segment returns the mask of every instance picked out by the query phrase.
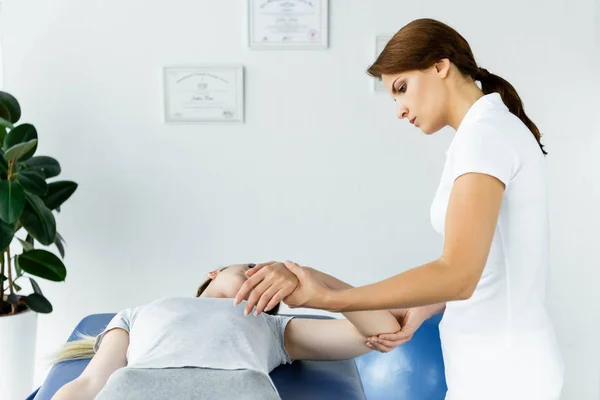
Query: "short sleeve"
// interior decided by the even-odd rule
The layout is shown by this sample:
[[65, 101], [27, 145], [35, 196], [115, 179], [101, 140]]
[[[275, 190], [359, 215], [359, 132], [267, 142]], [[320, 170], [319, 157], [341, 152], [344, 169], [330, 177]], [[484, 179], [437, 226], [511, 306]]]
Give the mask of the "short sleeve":
[[138, 308], [130, 308], [121, 311], [114, 316], [103, 331], [96, 338], [93, 349], [97, 352], [103, 338], [110, 330], [118, 328], [125, 330], [129, 333], [133, 326], [134, 321], [138, 311]]
[[452, 181], [467, 173], [480, 173], [489, 175], [495, 177], [501, 181], [507, 186], [517, 172], [519, 163], [517, 154], [500, 131], [486, 124], [480, 123], [468, 127], [463, 131], [457, 132], [451, 147], [452, 167]]
[[287, 324], [295, 317], [287, 316], [271, 315], [264, 313], [261, 314], [265, 316], [267, 322], [274, 333], [276, 337], [274, 344], [276, 347], [275, 351], [276, 359], [272, 361], [273, 367], [283, 364], [290, 364], [292, 361], [284, 346], [284, 335]]

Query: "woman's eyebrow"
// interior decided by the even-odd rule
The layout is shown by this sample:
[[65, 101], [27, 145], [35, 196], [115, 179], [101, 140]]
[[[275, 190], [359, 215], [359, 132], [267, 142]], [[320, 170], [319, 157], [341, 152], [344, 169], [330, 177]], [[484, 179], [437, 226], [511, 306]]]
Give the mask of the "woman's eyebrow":
[[396, 83], [400, 78], [401, 77], [397, 77], [392, 83], [392, 93], [397, 93], [396, 84]]

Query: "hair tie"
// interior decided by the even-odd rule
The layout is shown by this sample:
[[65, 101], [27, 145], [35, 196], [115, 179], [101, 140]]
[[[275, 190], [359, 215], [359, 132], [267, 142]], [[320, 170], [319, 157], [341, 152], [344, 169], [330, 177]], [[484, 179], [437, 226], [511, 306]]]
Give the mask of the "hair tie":
[[480, 81], [488, 78], [490, 74], [486, 69], [482, 68], [478, 68], [478, 69], [474, 76], [475, 80], [479, 80]]

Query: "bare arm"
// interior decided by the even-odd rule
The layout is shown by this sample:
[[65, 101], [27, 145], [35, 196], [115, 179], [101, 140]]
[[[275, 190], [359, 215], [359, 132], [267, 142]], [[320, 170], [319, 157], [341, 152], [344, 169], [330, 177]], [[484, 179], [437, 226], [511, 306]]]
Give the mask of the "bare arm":
[[[392, 333], [400, 330], [400, 326], [394, 316], [387, 310], [378, 310], [376, 311], [363, 311], [345, 312], [341, 313], [351, 322], [361, 335], [367, 337], [384, 333]], [[317, 270], [311, 269], [311, 273], [326, 286], [333, 290], [340, 290], [353, 288], [353, 286], [325, 273]]]
[[453, 300], [462, 300], [470, 298], [481, 276], [487, 260], [497, 222], [504, 191], [504, 184], [492, 176], [475, 173], [468, 173], [456, 179], [450, 197], [446, 218], [443, 254], [439, 259], [377, 283], [357, 288], [317, 293], [309, 293], [304, 297], [311, 300], [297, 305], [334, 311], [365, 310], [369, 309], [418, 307], [426, 305], [443, 303]]
[[52, 397], [52, 400], [69, 400], [76, 399], [81, 400], [94, 399], [103, 387], [112, 373], [126, 365], [126, 354], [129, 343], [129, 333], [122, 329], [117, 328], [109, 331], [104, 336], [97, 353], [94, 356], [83, 372], [79, 377], [65, 385]]
[[[400, 330], [400, 325], [389, 310], [378, 310], [376, 311], [360, 311], [343, 313], [346, 320], [293, 319], [288, 324], [285, 331], [285, 339], [284, 343], [290, 357], [295, 360], [305, 359], [316, 360], [339, 360], [357, 357], [370, 351], [366, 344], [367, 337], [383, 333], [391, 333]], [[329, 275], [305, 266], [315, 278], [331, 289], [336, 290], [352, 288], [352, 286]]]
[[284, 336], [284, 345], [292, 360], [338, 360], [354, 358], [371, 351], [366, 345], [366, 336], [362, 334], [354, 327], [350, 321], [344, 319], [336, 320], [323, 320], [294, 318], [287, 324]]

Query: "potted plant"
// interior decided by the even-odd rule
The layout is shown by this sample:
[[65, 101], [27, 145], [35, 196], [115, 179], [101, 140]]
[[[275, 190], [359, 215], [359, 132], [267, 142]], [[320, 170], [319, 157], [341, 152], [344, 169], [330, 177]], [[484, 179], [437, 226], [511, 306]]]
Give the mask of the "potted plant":
[[[49, 313], [53, 310], [50, 301], [46, 298], [34, 277], [55, 281], [65, 281], [66, 269], [60, 258], [52, 252], [36, 247], [36, 242], [44, 246], [55, 245], [60, 255], [64, 259], [64, 240], [56, 230], [56, 222], [53, 212], [60, 212], [60, 206], [76, 191], [77, 183], [69, 181], [46, 181], [59, 175], [61, 171], [59, 163], [53, 158], [46, 156], [34, 156], [37, 149], [38, 135], [34, 126], [27, 123], [16, 125], [22, 115], [18, 101], [10, 94], [0, 91], [0, 298], [0, 399], [24, 398], [31, 389], [36, 337], [37, 313]], [[24, 295], [20, 286], [27, 279], [34, 293]]]

